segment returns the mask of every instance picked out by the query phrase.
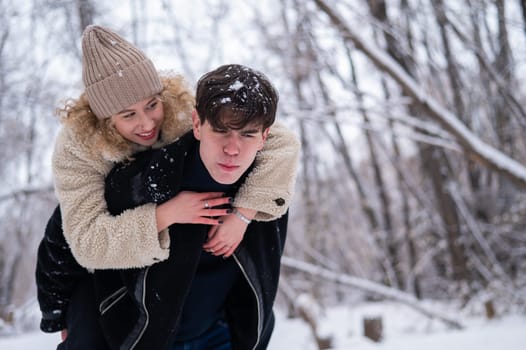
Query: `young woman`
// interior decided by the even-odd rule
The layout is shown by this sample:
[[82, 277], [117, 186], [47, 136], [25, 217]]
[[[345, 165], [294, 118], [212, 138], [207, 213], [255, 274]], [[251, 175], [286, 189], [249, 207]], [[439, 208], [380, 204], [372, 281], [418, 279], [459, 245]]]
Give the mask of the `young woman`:
[[167, 227], [174, 223], [196, 223], [214, 225], [210, 233], [218, 244], [206, 247], [216, 255], [230, 255], [242, 239], [248, 220], [273, 220], [286, 212], [294, 185], [294, 178], [285, 175], [293, 173], [300, 145], [293, 133], [279, 125], [273, 126], [265, 145], [256, 158], [256, 165], [232, 202], [242, 216], [230, 214], [228, 210], [213, 208], [231, 202], [220, 193], [200, 193], [184, 192], [160, 205], [148, 204], [128, 210], [116, 217], [109, 214], [104, 196], [104, 179], [114, 164], [132, 158], [134, 153], [150, 148], [157, 148], [172, 142], [191, 128], [191, 115], [196, 102], [180, 76], [160, 76], [150, 60], [137, 48], [109, 29], [98, 26], [90, 26], [85, 30], [82, 40], [84, 93], [76, 100], [70, 100], [60, 113], [64, 125], [57, 138], [53, 156], [53, 169], [56, 194], [60, 204], [64, 234], [73, 254], [80, 265], [90, 269], [107, 269], [141, 267], [168, 259], [169, 253], [169, 239]]

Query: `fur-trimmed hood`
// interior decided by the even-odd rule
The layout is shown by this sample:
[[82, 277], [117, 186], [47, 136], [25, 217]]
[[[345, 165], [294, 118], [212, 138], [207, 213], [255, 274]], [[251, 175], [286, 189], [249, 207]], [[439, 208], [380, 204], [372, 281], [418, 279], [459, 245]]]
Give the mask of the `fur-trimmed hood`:
[[[114, 162], [120, 162], [130, 158], [133, 154], [146, 149], [146, 147], [138, 145], [124, 139], [112, 125], [110, 119], [99, 120], [90, 109], [87, 96], [84, 92], [77, 100], [71, 100], [67, 102], [66, 106], [58, 111], [64, 127], [62, 132], [67, 133], [67, 138], [75, 142], [90, 158]], [[161, 129], [159, 140], [151, 147], [159, 148], [172, 142], [191, 128], [191, 114], [195, 104], [194, 98], [182, 76], [173, 74], [165, 74], [161, 76], [164, 87], [161, 96], [164, 109], [164, 119]]]

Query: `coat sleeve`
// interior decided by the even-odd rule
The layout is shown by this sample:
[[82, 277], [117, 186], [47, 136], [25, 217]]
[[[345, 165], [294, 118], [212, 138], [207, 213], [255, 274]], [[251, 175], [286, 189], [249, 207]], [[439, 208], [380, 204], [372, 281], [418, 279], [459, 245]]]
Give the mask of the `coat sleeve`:
[[[150, 150], [135, 154], [132, 162], [117, 164], [106, 177], [105, 197], [111, 215], [117, 215], [130, 209], [145, 203], [163, 203], [179, 193], [182, 181], [184, 164], [188, 145], [180, 140], [160, 149]], [[188, 134], [181, 138], [186, 141], [192, 135]]]
[[66, 315], [70, 299], [79, 281], [88, 275], [88, 271], [77, 263], [71, 252], [63, 234], [59, 207], [57, 207], [50, 218], [46, 227], [45, 233], [43, 238], [39, 245], [37, 256], [37, 262], [35, 275], [37, 287], [37, 296], [42, 315], [40, 326], [41, 330], [45, 332], [55, 332], [66, 328]]
[[254, 168], [248, 175], [244, 183], [240, 188], [234, 202], [234, 206], [256, 210], [257, 214], [254, 219], [258, 221], [270, 221], [282, 216], [288, 209], [293, 194], [300, 151], [300, 143], [295, 134], [280, 123], [276, 123], [272, 126], [264, 147], [257, 155]]
[[123, 212], [117, 216], [113, 216], [109, 213], [104, 196], [105, 177], [112, 165], [112, 162], [98, 160], [83, 151], [67, 133], [62, 132], [57, 139], [53, 156], [53, 168], [56, 194], [60, 204], [63, 223], [64, 234], [74, 256], [81, 266], [92, 269], [114, 269], [140, 267], [147, 266], [159, 261], [166, 260], [169, 254], [169, 240], [168, 231], [157, 232], [156, 215], [155, 211], [156, 205], [152, 203], [143, 205]]

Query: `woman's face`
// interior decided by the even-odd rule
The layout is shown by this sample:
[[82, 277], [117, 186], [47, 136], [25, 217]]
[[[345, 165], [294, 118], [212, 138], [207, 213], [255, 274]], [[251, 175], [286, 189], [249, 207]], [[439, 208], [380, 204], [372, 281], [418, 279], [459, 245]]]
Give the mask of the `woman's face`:
[[111, 119], [115, 127], [121, 136], [131, 142], [144, 146], [151, 146], [158, 140], [161, 126], [164, 118], [163, 104], [158, 96], [153, 96], [148, 98], [130, 106], [122, 111], [112, 116]]

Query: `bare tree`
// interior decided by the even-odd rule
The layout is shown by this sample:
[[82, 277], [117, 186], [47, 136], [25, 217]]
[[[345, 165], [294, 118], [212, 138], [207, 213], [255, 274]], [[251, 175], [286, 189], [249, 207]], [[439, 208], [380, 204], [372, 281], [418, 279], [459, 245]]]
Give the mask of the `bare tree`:
[[76, 0], [76, 5], [78, 10], [79, 28], [79, 34], [89, 25], [94, 23], [95, 11], [95, 7], [92, 0]]
[[[33, 0], [23, 9], [9, 1], [0, 3], [0, 153], [2, 184], [0, 188], [0, 216], [6, 237], [0, 235], [0, 314], [5, 318], [19, 303], [16, 291], [29, 290], [32, 262], [23, 258], [33, 251], [54, 201], [49, 166], [51, 138], [59, 125], [52, 112], [68, 95], [73, 97], [82, 90], [79, 39], [84, 28], [92, 22], [115, 27], [144, 49], [155, 53], [151, 59], [169, 63], [192, 84], [199, 73], [229, 61], [252, 65], [268, 74], [280, 90], [279, 116], [297, 131], [302, 143], [301, 170], [298, 177], [296, 196], [291, 212], [286, 254], [295, 261], [284, 268], [283, 277], [296, 294], [313, 294], [318, 304], [349, 301], [348, 287], [356, 282], [339, 276], [354, 276], [403, 289], [419, 298], [450, 296], [477, 301], [477, 295], [495, 295], [503, 305], [522, 299], [518, 291], [526, 285], [525, 195], [520, 190], [526, 187], [525, 147], [526, 113], [523, 103], [526, 93], [520, 84], [526, 61], [516, 39], [526, 34], [517, 24], [526, 22], [525, 2], [490, 0], [456, 2], [440, 0], [297, 1], [195, 1], [190, 8], [175, 6], [175, 2], [134, 0], [110, 5], [97, 0], [51, 1]], [[393, 287], [381, 293], [358, 287], [363, 298], [389, 297]], [[329, 276], [333, 288], [322, 288], [319, 280], [310, 278], [317, 267], [316, 276]], [[307, 268], [298, 259], [310, 263]]]

